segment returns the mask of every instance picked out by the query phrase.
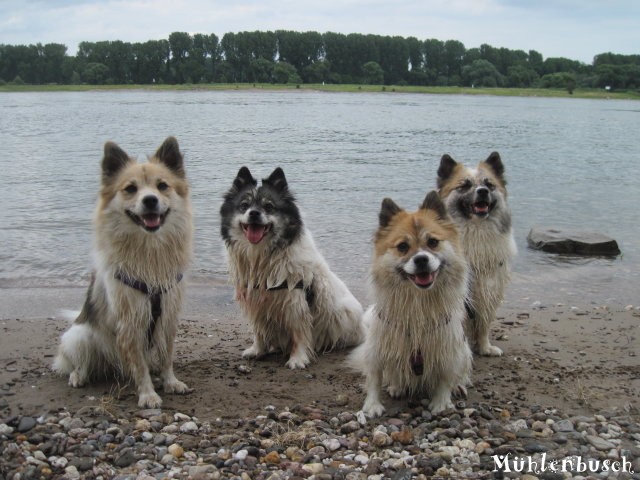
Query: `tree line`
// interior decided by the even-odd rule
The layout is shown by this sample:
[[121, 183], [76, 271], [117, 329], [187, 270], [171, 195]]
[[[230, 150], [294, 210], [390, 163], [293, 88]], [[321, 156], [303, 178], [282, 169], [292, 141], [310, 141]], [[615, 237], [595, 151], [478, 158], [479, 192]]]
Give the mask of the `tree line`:
[[606, 88], [618, 90], [640, 90], [640, 55], [626, 55], [603, 53], [595, 56], [592, 65], [565, 58], [544, 58], [539, 52], [496, 48], [486, 44], [468, 49], [459, 41], [430, 39], [422, 40], [412, 37], [285, 31], [279, 31], [226, 33], [221, 39], [214, 34], [189, 34], [185, 32], [172, 32], [168, 39], [131, 43], [119, 41], [80, 42], [76, 56], [67, 55], [67, 46], [58, 43], [22, 45], [0, 44], [0, 83], [55, 84], [172, 84], [223, 83], [313, 83], [491, 87]]

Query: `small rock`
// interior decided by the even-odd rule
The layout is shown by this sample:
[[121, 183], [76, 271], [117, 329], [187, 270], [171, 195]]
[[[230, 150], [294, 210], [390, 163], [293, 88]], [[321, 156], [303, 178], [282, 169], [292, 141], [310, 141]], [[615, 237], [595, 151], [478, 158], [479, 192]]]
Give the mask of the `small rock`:
[[391, 432], [391, 439], [404, 445], [409, 445], [413, 442], [414, 436], [412, 430], [408, 428], [405, 428], [398, 432]]
[[17, 428], [17, 431], [22, 433], [26, 432], [30, 430], [35, 426], [37, 422], [35, 421], [37, 420], [32, 417], [25, 416], [21, 418]]
[[359, 422], [353, 420], [342, 425], [340, 428], [341, 433], [345, 433], [346, 434], [354, 432], [360, 429], [361, 426]]
[[280, 457], [278, 453], [274, 451], [268, 453], [263, 457], [262, 457], [261, 461], [268, 464], [279, 464], [281, 461]]
[[174, 443], [168, 447], [168, 451], [173, 457], [178, 458], [182, 457], [184, 454], [184, 449], [178, 444]]
[[80, 479], [80, 474], [78, 470], [75, 466], [71, 465], [65, 468], [66, 477], [70, 480], [76, 480]]
[[151, 428], [151, 423], [149, 420], [145, 419], [139, 419], [135, 424], [135, 430], [139, 431], [143, 431], [148, 432]]
[[594, 435], [587, 435], [587, 439], [590, 444], [595, 448], [600, 451], [609, 451], [615, 448], [615, 445], [608, 441], [598, 436]]
[[561, 420], [552, 424], [551, 427], [554, 432], [563, 432], [563, 433], [575, 431], [573, 426], [572, 421], [564, 419], [566, 420]]
[[379, 447], [390, 445], [393, 441], [391, 437], [387, 434], [384, 432], [376, 430], [373, 434], [372, 441], [373, 445]]
[[334, 451], [340, 449], [341, 445], [339, 440], [335, 438], [328, 438], [330, 439], [323, 440], [322, 443], [325, 448], [330, 451]]
[[133, 448], [124, 448], [116, 458], [114, 462], [115, 466], [119, 468], [124, 468], [129, 466], [134, 463], [137, 459], [135, 454]]
[[302, 466], [301, 468], [305, 471], [315, 475], [320, 473], [324, 471], [324, 465], [321, 463], [310, 463]]
[[180, 431], [184, 433], [194, 433], [198, 431], [198, 427], [196, 423], [192, 421], [188, 421], [186, 422], [180, 426]]
[[13, 431], [13, 428], [3, 423], [0, 423], [0, 435], [4, 435], [6, 436], [10, 435]]

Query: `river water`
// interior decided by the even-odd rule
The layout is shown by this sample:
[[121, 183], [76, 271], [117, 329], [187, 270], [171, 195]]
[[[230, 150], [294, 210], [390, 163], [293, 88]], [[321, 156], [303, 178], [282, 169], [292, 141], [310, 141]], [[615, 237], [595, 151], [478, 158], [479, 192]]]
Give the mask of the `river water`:
[[[112, 140], [141, 161], [154, 152], [168, 134], [178, 137], [192, 188], [196, 224], [195, 259], [190, 275], [193, 282], [224, 282], [226, 269], [219, 232], [219, 206], [239, 167], [246, 164], [257, 178], [266, 176], [277, 166], [283, 167], [316, 242], [335, 272], [356, 292], [365, 292], [380, 201], [387, 196], [414, 210], [434, 184], [441, 154], [474, 164], [496, 149], [504, 161], [519, 252], [507, 301], [514, 306], [564, 304], [636, 304], [640, 302], [640, 187], [640, 102], [628, 101], [378, 93], [334, 93], [299, 91], [130, 91], [0, 93], [0, 288], [85, 285], [90, 271], [91, 222], [98, 189], [103, 142]], [[594, 229], [616, 238], [623, 253], [619, 258], [579, 258], [545, 254], [527, 249], [525, 236], [533, 225]]]

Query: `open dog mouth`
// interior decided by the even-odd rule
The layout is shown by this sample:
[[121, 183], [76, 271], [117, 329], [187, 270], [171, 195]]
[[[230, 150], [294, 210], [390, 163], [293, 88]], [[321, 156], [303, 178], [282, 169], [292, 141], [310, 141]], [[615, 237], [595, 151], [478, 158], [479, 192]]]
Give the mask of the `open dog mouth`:
[[439, 270], [436, 270], [432, 272], [421, 272], [414, 274], [409, 274], [408, 278], [415, 283], [414, 284], [420, 288], [426, 289], [432, 286], [437, 276]]
[[479, 201], [472, 204], [472, 211], [475, 215], [482, 216], [488, 215], [490, 210], [490, 204], [487, 202], [483, 201]]
[[252, 244], [257, 244], [261, 242], [265, 236], [271, 229], [271, 224], [246, 224], [242, 223], [241, 227], [246, 238]]
[[138, 215], [129, 210], [126, 210], [126, 213], [132, 221], [140, 226], [146, 230], [146, 231], [153, 232], [157, 231], [163, 224], [170, 210], [167, 210], [164, 214], [152, 213], [147, 213], [142, 215]]

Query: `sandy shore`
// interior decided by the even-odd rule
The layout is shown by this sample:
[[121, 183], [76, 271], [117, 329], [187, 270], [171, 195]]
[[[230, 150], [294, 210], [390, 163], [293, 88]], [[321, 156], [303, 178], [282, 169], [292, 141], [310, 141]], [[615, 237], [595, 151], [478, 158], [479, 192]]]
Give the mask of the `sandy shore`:
[[[81, 306], [85, 289], [71, 288], [0, 289], [0, 479], [99, 479], [136, 480], [199, 479], [278, 480], [291, 478], [360, 480], [449, 478], [480, 479], [494, 478], [563, 479], [569, 474], [533, 470], [525, 476], [497, 465], [496, 460], [511, 455], [535, 461], [598, 461], [594, 476], [581, 476], [579, 467], [570, 467], [576, 478], [640, 479], [640, 399], [639, 338], [640, 308], [553, 306], [525, 311], [502, 308], [493, 329], [493, 338], [506, 354], [499, 358], [476, 358], [470, 397], [458, 402], [455, 409], [434, 417], [418, 400], [384, 400], [387, 415], [370, 421], [358, 412], [364, 400], [360, 376], [344, 368], [345, 351], [326, 353], [306, 370], [290, 372], [280, 354], [257, 361], [243, 361], [239, 353], [251, 343], [247, 326], [241, 318], [228, 285], [191, 285], [177, 340], [176, 375], [195, 390], [186, 396], [163, 395], [163, 410], [139, 410], [133, 387], [106, 382], [75, 390], [49, 369], [66, 321], [55, 316], [60, 309]], [[627, 469], [612, 478], [603, 468], [605, 460]]]
[[[606, 410], [638, 414], [640, 407], [640, 310], [636, 308], [551, 306], [527, 311], [502, 309], [493, 327], [493, 338], [506, 354], [500, 358], [475, 358], [474, 385], [469, 391], [468, 403], [482, 403], [516, 413], [533, 405], [557, 409], [574, 414], [586, 414]], [[362, 379], [344, 367], [345, 352], [328, 352], [305, 371], [291, 371], [284, 367], [285, 358], [277, 354], [258, 361], [244, 361], [239, 353], [251, 343], [248, 328], [234, 303], [231, 289], [225, 285], [191, 285], [177, 340], [176, 371], [178, 376], [195, 390], [188, 396], [163, 395], [164, 407], [206, 418], [256, 416], [269, 404], [279, 408], [300, 404], [356, 411], [361, 407], [364, 396], [359, 386]], [[53, 375], [49, 369], [60, 335], [66, 327], [66, 321], [56, 316], [64, 308], [80, 308], [85, 289], [75, 288], [0, 289], [0, 417], [40, 413], [65, 408], [71, 411], [117, 396], [114, 407], [123, 413], [137, 410], [133, 388], [118, 389], [114, 384], [100, 384], [81, 389], [68, 388], [65, 379]], [[407, 400], [394, 401], [385, 398], [391, 416], [407, 408]]]

